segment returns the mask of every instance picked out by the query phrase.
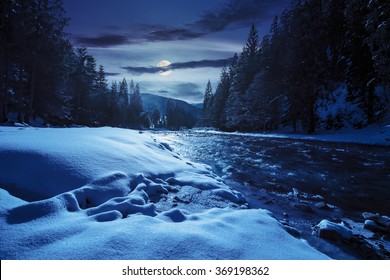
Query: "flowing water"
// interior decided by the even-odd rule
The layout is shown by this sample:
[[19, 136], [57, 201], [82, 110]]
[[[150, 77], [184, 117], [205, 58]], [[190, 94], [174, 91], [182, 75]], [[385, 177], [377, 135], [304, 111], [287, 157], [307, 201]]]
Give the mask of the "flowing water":
[[[312, 226], [325, 218], [333, 220], [344, 218], [360, 221], [362, 212], [371, 212], [390, 216], [390, 148], [386, 147], [344, 143], [338, 143], [304, 140], [223, 134], [214, 134], [206, 132], [187, 131], [183, 132], [158, 132], [159, 140], [166, 141], [180, 155], [193, 161], [207, 164], [211, 166], [217, 174], [224, 178], [226, 183], [246, 196], [250, 207], [269, 209], [280, 220], [290, 220], [301, 231], [305, 237], [315, 243], [321, 242], [312, 239], [311, 234]], [[352, 258], [351, 255], [340, 252], [333, 255], [339, 258]], [[335, 250], [330, 248], [322, 250]]]

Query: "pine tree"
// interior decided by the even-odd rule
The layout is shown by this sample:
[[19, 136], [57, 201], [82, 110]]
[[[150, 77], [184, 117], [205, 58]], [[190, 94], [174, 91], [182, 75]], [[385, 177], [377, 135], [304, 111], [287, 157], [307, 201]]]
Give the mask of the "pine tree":
[[130, 122], [133, 127], [141, 125], [141, 114], [143, 111], [142, 99], [140, 91], [140, 87], [138, 83], [137, 83], [134, 88], [134, 92], [131, 96], [129, 110], [131, 116], [130, 118]]
[[108, 94], [107, 101], [108, 108], [107, 109], [107, 124], [112, 126], [119, 125], [120, 121], [119, 115], [120, 111], [119, 104], [119, 94], [118, 85], [117, 81], [112, 81], [110, 90]]
[[327, 62], [327, 54], [326, 35], [324, 25], [324, 15], [322, 11], [322, 4], [321, 0], [313, 0], [311, 1], [306, 1], [302, 4], [297, 1], [288, 12], [286, 12], [282, 18], [286, 31], [284, 40], [287, 40], [287, 52], [286, 72], [284, 76], [284, 86], [286, 93], [287, 108], [285, 117], [292, 125], [295, 132], [299, 123], [308, 133], [313, 133], [317, 126], [317, 118], [316, 106], [320, 90], [325, 77], [326, 71], [322, 71]]
[[180, 129], [178, 113], [177, 107], [174, 101], [170, 99], [171, 100], [168, 100], [166, 109], [167, 115], [167, 128], [170, 129]]
[[92, 120], [92, 110], [91, 103], [96, 93], [96, 79], [97, 75], [96, 66], [96, 62], [93, 56], [89, 55], [86, 48], [76, 48], [76, 52], [74, 55], [75, 65], [69, 79], [67, 91], [71, 97], [71, 101], [73, 109], [72, 115], [76, 123], [87, 125], [90, 125]]
[[247, 91], [254, 78], [261, 68], [260, 61], [260, 48], [258, 34], [254, 24], [252, 24], [246, 44], [234, 65], [233, 71], [231, 72], [232, 76], [230, 80], [231, 85], [225, 108], [222, 114], [222, 126], [227, 130], [233, 131], [234, 130], [253, 130], [252, 122], [254, 117], [250, 108], [255, 98], [254, 94], [249, 94]]
[[107, 81], [105, 75], [104, 67], [105, 66], [101, 65], [99, 67], [98, 73], [97, 71], [96, 84], [99, 92], [105, 92], [107, 90], [108, 86]]
[[161, 114], [159, 110], [158, 109], [154, 109], [152, 113], [151, 120], [156, 128], [160, 127]]
[[369, 36], [365, 27], [366, 18], [369, 12], [366, 1], [360, 0], [348, 2], [345, 11], [347, 32], [345, 35], [345, 55], [347, 58], [346, 75], [349, 93], [348, 100], [358, 105], [366, 115], [368, 124], [373, 123], [374, 121], [376, 97], [374, 91], [376, 84], [374, 64], [369, 46], [367, 40]]
[[211, 83], [209, 79], [208, 82], [206, 86], [204, 101], [203, 105], [203, 109], [206, 110], [212, 106], [213, 97], [213, 93]]
[[128, 105], [129, 104], [128, 95], [129, 95], [127, 82], [125, 78], [123, 78], [119, 85], [119, 105], [122, 107], [124, 107]]
[[202, 114], [200, 122], [201, 126], [215, 126], [214, 117], [215, 117], [214, 108], [214, 97], [210, 80], [208, 80], [206, 87], [203, 105]]
[[[59, 112], [65, 112], [68, 105], [68, 99], [63, 90], [67, 73], [65, 61], [71, 51], [70, 44], [63, 31], [68, 21], [65, 14], [60, 0], [44, 0], [24, 1], [18, 0], [12, 1], [6, 0], [1, 2], [0, 17], [0, 82], [1, 86], [0, 91], [1, 100], [0, 113], [0, 119], [6, 119], [9, 105], [15, 108], [20, 122], [24, 121], [28, 123], [37, 115], [47, 119]], [[9, 98], [9, 92], [14, 92], [18, 98]]]
[[217, 128], [223, 128], [223, 120], [222, 115], [225, 108], [226, 102], [229, 95], [231, 83], [230, 82], [230, 75], [227, 69], [223, 68], [220, 75], [220, 80], [217, 86], [214, 97], [214, 111], [213, 122]]
[[368, 2], [368, 13], [366, 17], [366, 22], [365, 27], [368, 34], [367, 42], [368, 42], [372, 56], [377, 77], [378, 77], [378, 82], [384, 85], [388, 90], [390, 87], [390, 19], [390, 5], [389, 1], [373, 0]]
[[239, 94], [244, 94], [246, 90], [247, 90], [255, 75], [259, 70], [259, 60], [260, 48], [258, 36], [258, 32], [254, 24], [252, 24], [246, 44], [239, 58], [237, 65], [237, 71], [234, 78], [233, 83], [234, 90]]
[[130, 81], [129, 90], [129, 99], [128, 99], [130, 103], [131, 97], [131, 95], [133, 95], [135, 91], [134, 81], [132, 80]]
[[108, 85], [105, 76], [104, 66], [100, 65], [96, 75], [95, 87], [95, 91], [91, 94], [90, 99], [90, 104], [93, 118], [92, 123], [95, 125], [103, 125], [108, 122], [109, 117], [108, 92]]

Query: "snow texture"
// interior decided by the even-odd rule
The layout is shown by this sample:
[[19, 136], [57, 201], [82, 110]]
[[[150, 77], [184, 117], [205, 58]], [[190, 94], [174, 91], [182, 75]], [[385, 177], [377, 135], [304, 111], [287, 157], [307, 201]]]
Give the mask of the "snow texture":
[[161, 144], [149, 134], [135, 131], [109, 128], [71, 128], [67, 129], [0, 127], [0, 259], [327, 259], [328, 257], [312, 248], [307, 243], [288, 234], [269, 211], [258, 209], [247, 209], [243, 195], [231, 189], [205, 165], [192, 163], [182, 159], [166, 145]]

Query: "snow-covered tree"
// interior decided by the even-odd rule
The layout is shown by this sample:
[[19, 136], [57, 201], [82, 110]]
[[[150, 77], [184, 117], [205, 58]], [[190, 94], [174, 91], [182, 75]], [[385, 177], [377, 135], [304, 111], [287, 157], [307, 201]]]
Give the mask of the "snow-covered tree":
[[140, 91], [140, 87], [138, 83], [137, 83], [134, 88], [134, 92], [131, 96], [129, 109], [129, 113], [130, 119], [129, 117], [130, 125], [133, 126], [137, 126], [141, 125], [141, 114], [143, 111], [142, 99]]
[[129, 93], [128, 86], [127, 82], [125, 78], [123, 78], [119, 85], [119, 104], [124, 107], [129, 103], [128, 97]]
[[213, 123], [214, 123], [216, 127], [221, 128], [223, 125], [223, 117], [222, 115], [225, 108], [227, 99], [229, 95], [231, 85], [230, 80], [230, 75], [227, 69], [223, 68], [220, 75], [220, 80], [217, 86], [214, 97], [214, 104], [213, 102], [214, 108]]
[[201, 127], [202, 126], [214, 126], [215, 124], [214, 120], [215, 114], [215, 110], [214, 97], [212, 87], [210, 80], [208, 80], [205, 91], [204, 99], [203, 104], [202, 114], [200, 122]]

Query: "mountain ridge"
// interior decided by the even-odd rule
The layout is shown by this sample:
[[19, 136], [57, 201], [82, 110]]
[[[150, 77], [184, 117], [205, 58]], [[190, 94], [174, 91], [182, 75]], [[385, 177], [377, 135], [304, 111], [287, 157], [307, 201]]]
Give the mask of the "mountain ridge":
[[173, 102], [187, 112], [191, 113], [196, 119], [200, 119], [201, 109], [199, 106], [195, 106], [185, 101], [178, 99], [163, 96], [150, 93], [141, 93], [143, 107], [144, 111], [152, 113], [155, 109], [159, 110], [161, 115], [166, 116], [167, 114], [167, 106], [168, 102]]

